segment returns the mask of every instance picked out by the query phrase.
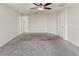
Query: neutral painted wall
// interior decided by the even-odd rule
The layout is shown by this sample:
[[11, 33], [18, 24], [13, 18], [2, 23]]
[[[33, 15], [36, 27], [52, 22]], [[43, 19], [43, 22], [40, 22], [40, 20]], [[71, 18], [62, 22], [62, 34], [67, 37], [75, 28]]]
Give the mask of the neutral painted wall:
[[34, 33], [41, 32], [39, 33], [44, 32], [52, 33], [56, 34], [56, 14], [45, 14], [41, 13], [43, 14], [35, 14], [29, 15], [28, 25], [29, 29], [28, 27], [29, 31], [29, 32], [33, 33], [34, 31]]
[[57, 18], [56, 13], [54, 13], [46, 16], [47, 18], [47, 29], [49, 30], [46, 30], [50, 33], [52, 33], [56, 34], [57, 26], [57, 22], [56, 24], [57, 20], [56, 16]]
[[71, 6], [67, 8], [67, 15], [68, 27], [68, 40], [74, 44], [78, 46], [79, 46], [79, 4], [75, 4], [71, 5]]
[[47, 18], [44, 17], [47, 17], [43, 15], [45, 14], [32, 14], [34, 15], [30, 15], [29, 18], [29, 32], [47, 32]]
[[4, 44], [12, 39], [19, 34], [19, 16], [18, 18], [19, 14], [13, 11], [9, 8], [4, 6], [5, 5], [0, 5], [0, 46], [4, 45]]

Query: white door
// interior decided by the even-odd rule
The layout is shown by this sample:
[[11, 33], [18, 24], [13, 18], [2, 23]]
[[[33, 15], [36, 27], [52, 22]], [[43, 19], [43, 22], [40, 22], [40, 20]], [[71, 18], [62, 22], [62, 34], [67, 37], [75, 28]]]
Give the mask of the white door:
[[21, 21], [21, 32], [28, 32], [28, 17], [26, 16], [22, 16]]
[[64, 11], [60, 11], [57, 15], [57, 34], [63, 38], [65, 39], [65, 12]]

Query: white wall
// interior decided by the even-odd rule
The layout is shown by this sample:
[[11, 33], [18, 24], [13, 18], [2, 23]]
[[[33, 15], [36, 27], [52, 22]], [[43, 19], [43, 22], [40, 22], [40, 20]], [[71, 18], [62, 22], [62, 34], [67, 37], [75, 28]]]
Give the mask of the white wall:
[[52, 33], [56, 34], [57, 26], [56, 28], [57, 24], [56, 26], [57, 22], [56, 24], [57, 20], [56, 16], [57, 18], [56, 13], [52, 13], [54, 14], [50, 14], [46, 16], [47, 18], [47, 29], [49, 30], [46, 30], [50, 33]]
[[0, 5], [0, 46], [4, 45], [5, 43], [12, 39], [19, 34], [19, 14], [13, 11], [9, 8], [4, 6], [5, 5]]
[[34, 33], [37, 32], [35, 33], [40, 32], [40, 33], [43, 32], [54, 33], [55, 35], [56, 31], [56, 14], [45, 14], [41, 13], [43, 14], [35, 14], [29, 15], [28, 23], [29, 25], [28, 24], [29, 30], [29, 32], [33, 33], [34, 31]]
[[79, 46], [79, 4], [75, 4], [71, 5], [71, 6], [67, 8], [67, 15], [68, 27], [68, 40], [74, 44], [78, 46]]

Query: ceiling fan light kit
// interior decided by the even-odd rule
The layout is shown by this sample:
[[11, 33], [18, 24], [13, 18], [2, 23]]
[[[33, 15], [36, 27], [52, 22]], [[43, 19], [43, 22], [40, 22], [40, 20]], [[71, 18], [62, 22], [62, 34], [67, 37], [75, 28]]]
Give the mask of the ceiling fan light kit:
[[44, 10], [44, 8], [42, 7], [38, 7], [38, 10]]
[[45, 10], [51, 10], [51, 8], [50, 7], [46, 7], [51, 4], [53, 3], [44, 3], [46, 4], [41, 3], [37, 4], [39, 3], [32, 3], [36, 6], [38, 7], [36, 9], [35, 7], [31, 9], [33, 9], [43, 10], [47, 9]]

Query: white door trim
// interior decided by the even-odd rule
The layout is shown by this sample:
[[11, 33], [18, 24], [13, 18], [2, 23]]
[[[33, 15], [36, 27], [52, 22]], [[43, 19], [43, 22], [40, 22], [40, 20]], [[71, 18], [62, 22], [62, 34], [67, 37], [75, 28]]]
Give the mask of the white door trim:
[[63, 11], [64, 13], [64, 25], [63, 23], [64, 27], [64, 39], [67, 40], [67, 8], [66, 8], [62, 10], [57, 12], [56, 19], [56, 32], [58, 35], [58, 14]]
[[64, 21], [65, 25], [65, 40], [68, 40], [67, 31], [67, 8], [65, 8], [65, 23]]

